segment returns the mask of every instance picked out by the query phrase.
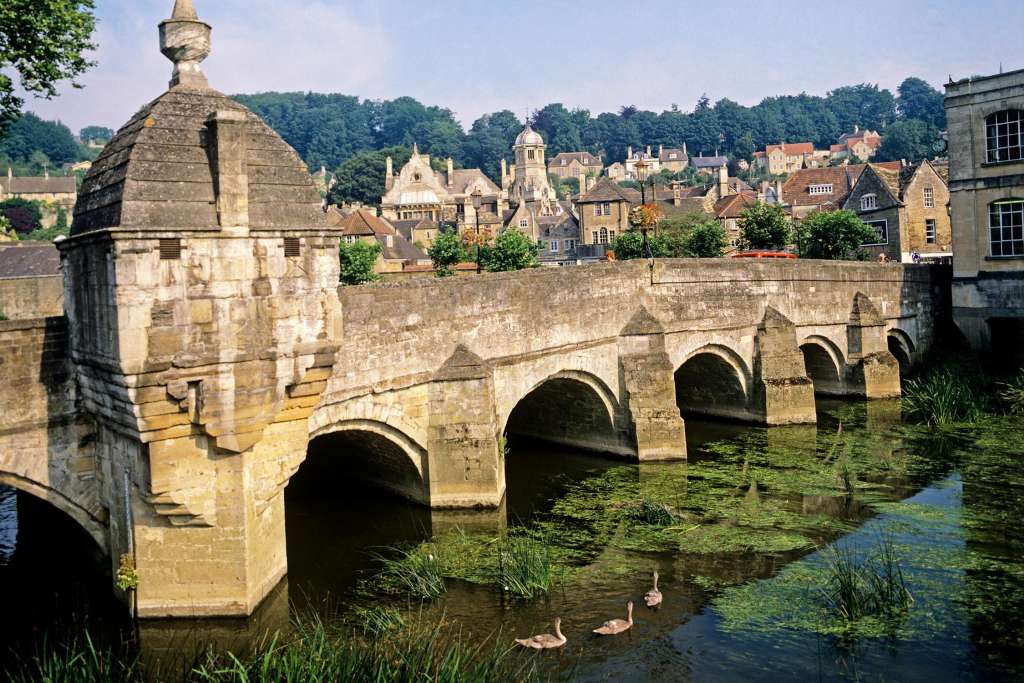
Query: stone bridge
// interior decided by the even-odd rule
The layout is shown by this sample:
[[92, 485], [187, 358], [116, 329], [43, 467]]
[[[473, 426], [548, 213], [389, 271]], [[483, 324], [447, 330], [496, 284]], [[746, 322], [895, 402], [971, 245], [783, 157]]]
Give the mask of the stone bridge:
[[284, 489], [309, 453], [333, 463], [344, 478], [356, 464], [363, 479], [435, 508], [496, 507], [504, 497], [505, 434], [521, 434], [637, 460], [684, 458], [684, 412], [773, 424], [814, 422], [816, 394], [873, 398], [899, 395], [901, 374], [933, 343], [935, 319], [949, 307], [939, 272], [923, 266], [798, 261], [777, 263], [729, 260], [641, 261], [338, 289], [340, 231], [328, 223], [306, 166], [283, 140], [245, 108], [209, 87], [198, 65], [210, 51], [210, 27], [198, 20], [192, 2], [177, 0], [172, 18], [160, 24], [161, 49], [175, 64], [170, 90], [139, 110], [97, 157], [82, 185], [69, 238], [60, 242], [64, 316], [51, 317], [0, 322], [0, 480], [50, 502], [80, 524], [116, 566], [122, 558], [139, 573], [138, 606], [142, 617], [249, 615], [287, 572]]

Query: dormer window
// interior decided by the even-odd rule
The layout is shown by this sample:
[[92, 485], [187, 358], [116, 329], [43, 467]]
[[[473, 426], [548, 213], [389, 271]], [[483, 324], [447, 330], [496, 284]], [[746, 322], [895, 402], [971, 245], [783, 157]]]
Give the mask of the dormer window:
[[1024, 131], [1024, 113], [1020, 110], [1005, 110], [992, 114], [986, 118], [987, 159], [988, 163], [997, 163], [1024, 160], [1024, 140], [1021, 135]]
[[387, 235], [386, 238], [386, 244], [388, 248], [393, 248], [394, 244], [393, 237], [392, 235]]
[[869, 211], [877, 208], [877, 196], [873, 194], [868, 194], [861, 197], [860, 204], [861, 211]]
[[808, 190], [809, 194], [813, 196], [828, 195], [833, 194], [833, 185], [830, 183], [826, 184], [815, 184], [809, 185]]

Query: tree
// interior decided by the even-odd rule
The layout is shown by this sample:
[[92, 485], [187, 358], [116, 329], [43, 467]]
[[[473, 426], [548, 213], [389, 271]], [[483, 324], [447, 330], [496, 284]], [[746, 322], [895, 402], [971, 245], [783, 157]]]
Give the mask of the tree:
[[907, 119], [895, 123], [887, 129], [881, 145], [876, 154], [874, 161], [894, 161], [899, 160], [918, 161], [932, 157], [940, 147], [941, 141], [941, 132], [932, 125], [916, 119]]
[[946, 119], [943, 94], [929, 85], [925, 80], [915, 77], [908, 77], [898, 87], [897, 105], [899, 113], [903, 119], [916, 119], [940, 129], [944, 129], [946, 125]]
[[0, 155], [16, 162], [35, 165], [49, 161], [58, 166], [79, 160], [80, 151], [72, 133], [66, 126], [58, 122], [44, 121], [34, 114], [26, 113], [8, 126], [7, 134], [0, 140]]
[[827, 95], [828, 104], [835, 115], [840, 131], [851, 132], [855, 125], [876, 130], [883, 129], [896, 119], [896, 101], [891, 92], [872, 84], [858, 84], [860, 85], [840, 87]]
[[18, 198], [12, 198], [0, 203], [0, 212], [6, 217], [13, 228], [20, 235], [27, 235], [41, 228], [42, 212], [39, 202]]
[[801, 256], [820, 259], [839, 260], [856, 258], [862, 245], [875, 240], [877, 236], [874, 230], [868, 226], [853, 212], [842, 210], [816, 213], [804, 220], [801, 226]]
[[49, 228], [40, 228], [33, 231], [27, 236], [27, 240], [32, 241], [36, 241], [51, 242], [59, 236], [65, 237], [69, 236], [69, 229], [67, 213], [64, 208], [58, 207], [56, 214], [55, 224]]
[[370, 205], [378, 205], [385, 191], [386, 158], [392, 155], [395, 173], [410, 159], [411, 153], [408, 148], [396, 147], [376, 151], [359, 153], [342, 163], [335, 172], [335, 183], [328, 195], [328, 203], [339, 204], [347, 202], [360, 202]]
[[775, 204], [771, 205], [759, 202], [741, 212], [739, 220], [741, 235], [740, 243], [742, 249], [767, 250], [780, 250], [793, 241], [793, 232], [788, 219], [781, 207]]
[[726, 233], [718, 222], [712, 219], [706, 219], [693, 227], [684, 241], [684, 246], [689, 256], [704, 258], [715, 258], [724, 256], [727, 241]]
[[4, 72], [10, 70], [17, 72], [20, 85], [23, 90], [36, 96], [50, 99], [57, 95], [57, 85], [60, 81], [72, 79], [72, 87], [82, 87], [74, 79], [95, 64], [84, 56], [86, 52], [95, 48], [91, 38], [96, 22], [93, 14], [94, 4], [92, 0], [5, 0], [0, 6], [0, 132], [20, 114], [25, 101], [14, 94], [14, 80]]
[[453, 266], [466, 260], [467, 256], [461, 240], [455, 231], [448, 231], [440, 234], [435, 240], [427, 252], [432, 261], [437, 277], [448, 277], [454, 275]]
[[357, 285], [378, 280], [380, 276], [373, 270], [378, 257], [382, 251], [381, 245], [375, 242], [371, 243], [360, 240], [352, 244], [342, 243], [340, 247], [341, 283], [347, 285]]
[[89, 126], [82, 129], [79, 134], [79, 138], [84, 142], [96, 141], [107, 142], [113, 138], [114, 134], [113, 130], [109, 128], [98, 126]]
[[490, 272], [503, 272], [520, 270], [539, 266], [537, 259], [540, 245], [525, 234], [513, 228], [505, 231], [496, 238], [494, 246], [482, 249], [480, 258], [484, 269]]

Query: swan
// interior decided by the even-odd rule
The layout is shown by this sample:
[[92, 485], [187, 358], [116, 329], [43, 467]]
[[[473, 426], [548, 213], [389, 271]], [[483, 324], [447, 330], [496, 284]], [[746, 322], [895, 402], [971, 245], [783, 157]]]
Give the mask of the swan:
[[647, 607], [654, 607], [660, 605], [662, 601], [662, 594], [658, 588], [658, 580], [659, 576], [657, 570], [653, 574], [653, 588], [644, 594], [644, 600]]
[[633, 613], [633, 603], [631, 600], [627, 606], [627, 620], [615, 619], [607, 621], [600, 627], [592, 632], [602, 635], [613, 635], [618, 634], [630, 629], [633, 624], [632, 611]]
[[535, 649], [550, 649], [562, 647], [567, 641], [566, 637], [562, 633], [560, 629], [561, 618], [554, 619], [555, 635], [547, 634], [542, 634], [522, 639], [515, 639], [515, 643], [523, 647]]

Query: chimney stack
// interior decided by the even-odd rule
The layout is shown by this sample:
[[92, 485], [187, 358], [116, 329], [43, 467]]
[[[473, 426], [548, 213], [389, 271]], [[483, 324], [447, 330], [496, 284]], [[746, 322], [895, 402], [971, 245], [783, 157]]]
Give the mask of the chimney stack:
[[627, 149], [627, 159], [632, 159], [633, 157], [633, 150], [632, 146], [628, 146]]
[[663, 144], [659, 144], [658, 148], [659, 150], [659, 155], [658, 153], [659, 159], [663, 154], [664, 146]]
[[454, 184], [454, 167], [453, 160], [450, 156], [447, 159], [447, 183], [448, 187], [452, 187]]
[[652, 156], [652, 148], [649, 144], [646, 147], [646, 154], [647, 158], [651, 158]]
[[726, 164], [723, 164], [719, 170], [719, 198], [724, 198], [730, 194], [729, 187], [729, 179], [728, 168]]
[[222, 231], [238, 236], [248, 234], [249, 224], [248, 197], [248, 181], [246, 160], [247, 148], [247, 121], [245, 113], [233, 110], [218, 110], [209, 116], [206, 123], [210, 133], [210, 145], [218, 221]]

